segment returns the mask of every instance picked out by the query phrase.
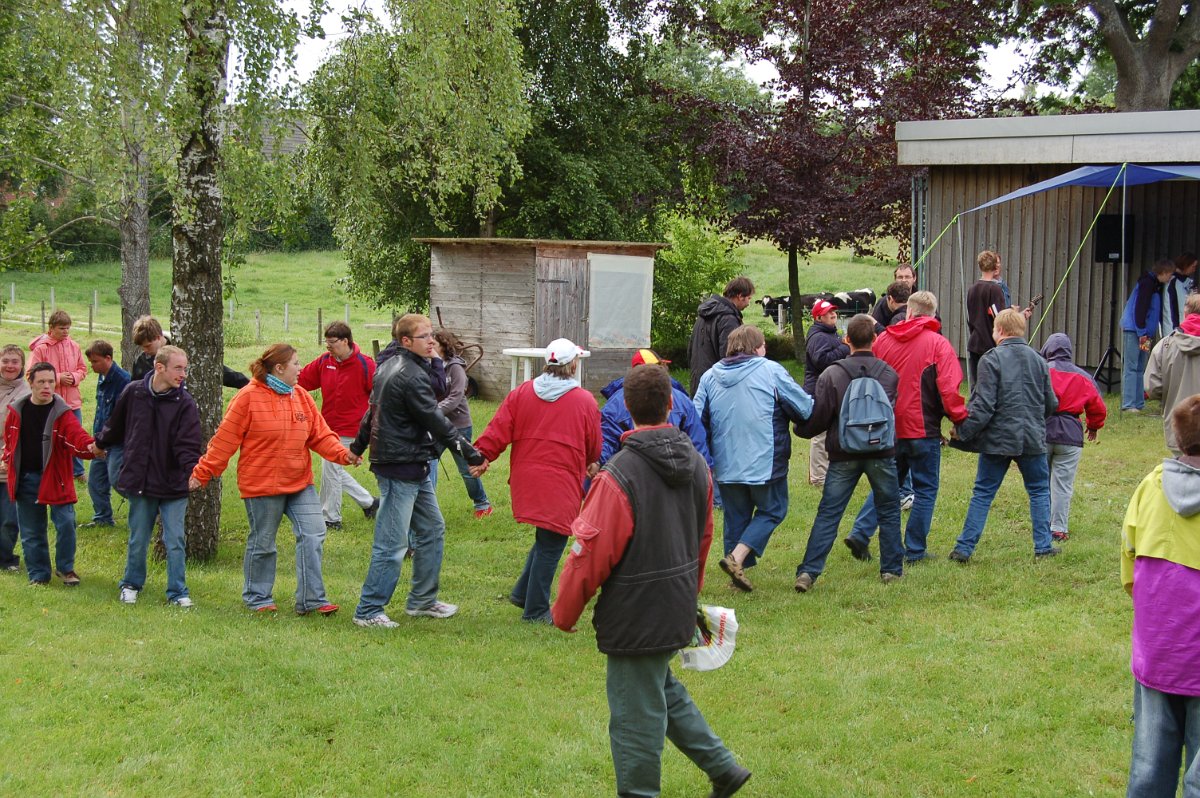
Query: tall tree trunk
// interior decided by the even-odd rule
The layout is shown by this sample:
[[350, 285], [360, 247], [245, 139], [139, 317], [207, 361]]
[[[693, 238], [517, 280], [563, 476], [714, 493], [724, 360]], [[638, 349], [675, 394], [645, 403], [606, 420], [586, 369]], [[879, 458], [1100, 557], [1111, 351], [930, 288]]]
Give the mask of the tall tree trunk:
[[[178, 162], [179, 186], [174, 200], [172, 324], [176, 342], [189, 353], [188, 387], [198, 404], [205, 441], [211, 438], [220, 422], [223, 349], [222, 288], [221, 276], [222, 198], [218, 177], [221, 135], [219, 114], [225, 91], [229, 41], [225, 0], [184, 0], [182, 19], [187, 45], [184, 80], [192, 113], [180, 133], [183, 140]], [[188, 556], [208, 560], [216, 555], [219, 533], [221, 480], [213, 480], [207, 488], [192, 494], [186, 521]]]
[[798, 275], [798, 252], [795, 244], [788, 246], [788, 280], [789, 290], [792, 300], [792, 310], [794, 346], [795, 356], [798, 362], [805, 363], [806, 340], [803, 322], [803, 314], [804, 310], [800, 303], [800, 287]]
[[1200, 53], [1200, 8], [1193, 2], [1184, 13], [1183, 3], [1178, 0], [1164, 0], [1158, 4], [1149, 24], [1140, 37], [1129, 21], [1125, 11], [1117, 0], [1092, 0], [1088, 4], [1098, 19], [1100, 33], [1114, 61], [1117, 71], [1115, 100], [1118, 111], [1151, 111], [1169, 109], [1171, 91], [1176, 81]]
[[148, 181], [146, 157], [139, 144], [134, 144], [128, 149], [131, 171], [125, 186], [126, 199], [125, 212], [119, 223], [121, 255], [121, 283], [117, 293], [121, 304], [121, 363], [128, 371], [140, 350], [133, 344], [131, 332], [133, 323], [137, 318], [150, 313], [149, 276], [149, 247], [150, 229], [148, 199]]

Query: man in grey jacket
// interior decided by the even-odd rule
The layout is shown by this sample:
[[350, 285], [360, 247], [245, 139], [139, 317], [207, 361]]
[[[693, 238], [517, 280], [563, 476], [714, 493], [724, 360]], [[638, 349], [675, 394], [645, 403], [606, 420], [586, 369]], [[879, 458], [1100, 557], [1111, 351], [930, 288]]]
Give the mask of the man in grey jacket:
[[1144, 379], [1144, 387], [1150, 399], [1162, 399], [1166, 447], [1177, 457], [1181, 454], [1171, 421], [1173, 408], [1182, 400], [1200, 392], [1200, 294], [1193, 293], [1188, 296], [1184, 307], [1185, 315], [1179, 328], [1158, 342], [1151, 353]]
[[1050, 505], [1045, 420], [1058, 409], [1058, 401], [1052, 387], [1047, 363], [1025, 341], [1026, 321], [1021, 311], [1009, 307], [996, 315], [992, 335], [997, 346], [983, 355], [979, 361], [978, 380], [968, 404], [968, 417], [955, 430], [957, 437], [980, 452], [976, 480], [963, 529], [948, 559], [964, 564], [968, 562], [982, 534], [992, 502], [1012, 462], [1016, 461], [1029, 496], [1035, 559], [1059, 555], [1060, 548], [1053, 546], [1049, 522]]

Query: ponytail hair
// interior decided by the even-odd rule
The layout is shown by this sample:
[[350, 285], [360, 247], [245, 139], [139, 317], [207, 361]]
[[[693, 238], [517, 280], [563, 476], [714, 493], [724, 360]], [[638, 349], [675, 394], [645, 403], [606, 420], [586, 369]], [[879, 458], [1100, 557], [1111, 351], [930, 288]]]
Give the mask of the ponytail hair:
[[275, 366], [288, 363], [298, 350], [286, 343], [275, 343], [266, 349], [260, 357], [249, 364], [249, 368], [253, 378], [265, 383], [267, 375], [272, 372]]

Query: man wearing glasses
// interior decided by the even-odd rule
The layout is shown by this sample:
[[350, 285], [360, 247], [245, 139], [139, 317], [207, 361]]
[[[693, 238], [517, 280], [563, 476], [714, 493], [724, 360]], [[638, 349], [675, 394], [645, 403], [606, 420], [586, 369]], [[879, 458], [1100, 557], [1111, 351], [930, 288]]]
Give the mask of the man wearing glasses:
[[[302, 369], [298, 379], [299, 386], [308, 391], [320, 390], [322, 396], [321, 413], [330, 427], [339, 435], [342, 444], [348, 447], [358, 431], [360, 422], [367, 411], [376, 368], [375, 362], [362, 354], [358, 345], [354, 343], [351, 328], [344, 322], [334, 321], [325, 328], [325, 342], [327, 351]], [[368, 520], [374, 519], [380, 503], [340, 465], [323, 459], [320, 495], [326, 530], [342, 530], [342, 493], [348, 494], [359, 506]]]
[[448, 619], [459, 607], [438, 600], [439, 579], [443, 553], [444, 523], [429, 476], [429, 462], [436, 458], [435, 439], [461, 455], [471, 466], [485, 463], [484, 458], [439, 411], [432, 384], [434, 346], [431, 321], [423, 315], [407, 314], [396, 320], [392, 336], [399, 345], [398, 354], [379, 367], [366, 414], [349, 449], [360, 456], [370, 444], [371, 469], [380, 484], [380, 498], [370, 565], [353, 622], [362, 627], [393, 628], [399, 626], [384, 613], [397, 585], [411, 530], [413, 557], [412, 585], [404, 608], [407, 615]]

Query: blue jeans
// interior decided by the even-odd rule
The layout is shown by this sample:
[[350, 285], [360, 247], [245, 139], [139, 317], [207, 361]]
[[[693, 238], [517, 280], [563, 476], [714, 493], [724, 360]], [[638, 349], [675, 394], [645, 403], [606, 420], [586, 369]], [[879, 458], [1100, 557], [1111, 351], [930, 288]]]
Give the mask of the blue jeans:
[[898, 484], [894, 457], [844, 461], [831, 461], [827, 470], [823, 492], [813, 522], [803, 562], [797, 569], [797, 575], [805, 572], [815, 579], [823, 572], [827, 558], [836, 540], [839, 526], [846, 508], [862, 475], [866, 475], [871, 487], [880, 523], [880, 572], [901, 575], [903, 571], [903, 549], [901, 541]]
[[411, 529], [413, 556], [411, 587], [406, 604], [408, 610], [426, 609], [437, 601], [443, 553], [445, 525], [431, 482], [427, 477], [419, 481], [397, 480], [379, 477], [380, 505], [375, 519], [374, 538], [369, 568], [354, 617], [365, 620], [382, 614], [390, 601], [398, 583]]
[[1177, 793], [1182, 753], [1183, 767], [1184, 798], [1200, 798], [1200, 756], [1196, 755], [1200, 747], [1200, 697], [1166, 694], [1145, 686], [1134, 679], [1134, 735], [1127, 798], [1174, 798]]
[[321, 560], [326, 530], [317, 493], [311, 484], [303, 490], [295, 493], [244, 499], [249, 525], [244, 562], [244, 580], [243, 601], [252, 610], [275, 603], [272, 596], [276, 572], [276, 537], [282, 517], [286, 514], [290, 521], [296, 540], [296, 561], [297, 583], [295, 606], [296, 612], [310, 612], [328, 603], [323, 582]]
[[669, 665], [674, 652], [637, 656], [608, 655], [606, 689], [610, 713], [609, 734], [618, 796], [659, 796], [662, 753], [665, 739], [669, 739], [675, 746], [712, 779], [724, 776], [736, 765], [733, 755], [712, 730], [684, 686], [672, 674]]
[[93, 504], [93, 522], [99, 524], [114, 524], [110, 493], [114, 489], [123, 463], [123, 446], [113, 446], [106, 450], [106, 459], [97, 458], [91, 461], [89, 469], [88, 492]]
[[773, 532], [785, 519], [788, 509], [787, 475], [760, 485], [753, 485], [737, 483], [721, 483], [720, 489], [724, 507], [724, 552], [727, 557], [739, 542], [752, 549], [742, 564], [746, 567], [752, 567], [763, 554]]
[[535, 528], [535, 541], [528, 554], [523, 570], [510, 594], [510, 600], [524, 608], [523, 619], [533, 621], [543, 620], [550, 616], [550, 595], [554, 577], [568, 536], [542, 528]]
[[20, 537], [16, 504], [9, 498], [7, 482], [0, 482], [0, 569], [20, 565], [20, 558], [15, 553], [15, 547]]
[[1149, 352], [1142, 350], [1139, 344], [1139, 335], [1135, 332], [1125, 330], [1123, 334], [1122, 354], [1122, 398], [1121, 409], [1143, 409], [1145, 404], [1144, 374], [1147, 367]]
[[[48, 581], [51, 577], [46, 506], [37, 503], [38, 490], [42, 479], [41, 471], [21, 475], [18, 485], [17, 500], [17, 513], [28, 578], [32, 581]], [[74, 504], [50, 505], [50, 518], [56, 530], [55, 559], [55, 569], [60, 573], [73, 572], [76, 549], [76, 524]]]
[[[80, 477], [85, 473], [82, 458], [72, 458], [73, 470], [73, 475], [76, 477]], [[82, 413], [81, 409], [75, 409], [71, 411], [82, 426]]]
[[128, 519], [129, 533], [127, 563], [120, 586], [142, 591], [146, 580], [147, 550], [153, 530], [156, 517], [161, 514], [163, 530], [162, 534], [167, 564], [167, 581], [166, 594], [168, 601], [188, 596], [185, 578], [186, 559], [184, 522], [189, 498], [165, 499], [133, 495], [129, 499], [129, 514]]
[[962, 555], [970, 557], [978, 544], [994, 498], [1008, 471], [1010, 463], [1015, 461], [1021, 473], [1029, 501], [1035, 555], [1045, 553], [1053, 547], [1050, 529], [1049, 470], [1045, 453], [1031, 454], [1014, 457], [980, 453], [975, 484], [962, 531], [954, 547]]
[[[896, 463], [899, 481], [903, 482], [906, 477], [911, 477], [915, 497], [904, 532], [904, 558], [908, 563], [921, 560], [928, 556], [926, 545], [937, 497], [940, 476], [941, 440], [936, 438], [898, 439]], [[862, 544], [867, 545], [879, 526], [873, 492], [867, 499], [854, 522], [850, 536]]]
[[[481, 479], [471, 476], [469, 472], [469, 463], [455, 450], [450, 450], [469, 497], [473, 500], [475, 510], [487, 509], [491, 504]], [[444, 447], [439, 444], [437, 448], [439, 458], [430, 463], [430, 477], [434, 490], [436, 491], [438, 472], [438, 466]], [[458, 432], [468, 441], [473, 439], [473, 426], [459, 427]]]

